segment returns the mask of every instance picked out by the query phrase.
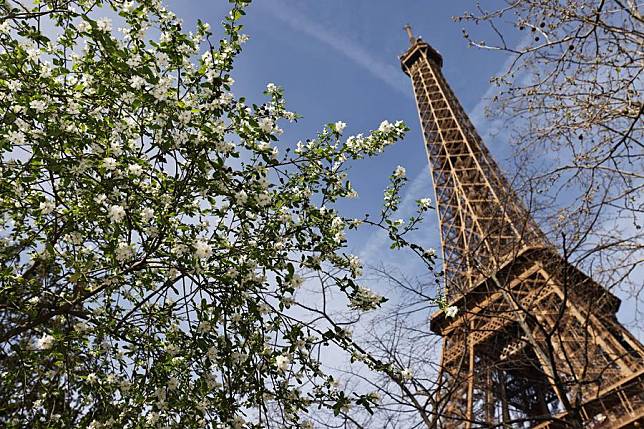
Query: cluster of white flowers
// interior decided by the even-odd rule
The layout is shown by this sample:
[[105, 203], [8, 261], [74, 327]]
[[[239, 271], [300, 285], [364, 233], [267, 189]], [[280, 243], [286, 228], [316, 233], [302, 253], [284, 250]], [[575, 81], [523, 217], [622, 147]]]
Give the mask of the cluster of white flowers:
[[304, 279], [300, 276], [297, 274], [293, 274], [289, 282], [289, 285], [294, 288], [297, 289], [303, 285]]
[[9, 132], [6, 137], [9, 142], [13, 145], [17, 146], [24, 145], [26, 142], [26, 137], [24, 133], [19, 131], [9, 131]]
[[177, 378], [173, 376], [168, 380], [167, 384], [167, 388], [172, 391], [172, 390], [176, 390], [179, 384], [179, 382]]
[[197, 332], [201, 333], [202, 334], [210, 332], [212, 329], [212, 324], [208, 321], [201, 321], [197, 327]]
[[446, 317], [451, 318], [453, 318], [457, 315], [458, 311], [458, 307], [454, 306], [450, 306], [445, 309], [445, 313]]
[[34, 100], [30, 102], [29, 106], [37, 112], [40, 113], [44, 112], [47, 107], [47, 103], [45, 101], [41, 100]]
[[125, 261], [134, 257], [135, 253], [135, 249], [134, 244], [129, 244], [125, 242], [119, 242], [115, 251], [115, 256], [117, 260], [121, 262]]
[[269, 193], [265, 192], [260, 192], [256, 197], [257, 204], [261, 207], [265, 207], [269, 205], [271, 201], [271, 197]]
[[[394, 143], [395, 139], [402, 137], [404, 134], [406, 129], [404, 124], [400, 121], [398, 121], [394, 124], [390, 124], [388, 121], [384, 121], [380, 126], [378, 130], [380, 132], [379, 136], [374, 134], [367, 136], [360, 134], [348, 137], [346, 141], [346, 147], [354, 158], [359, 158], [363, 156], [363, 154], [372, 155], [380, 153], [389, 145]], [[387, 138], [383, 138], [383, 134], [394, 135]]]
[[111, 221], [115, 223], [119, 223], [120, 222], [125, 218], [126, 214], [126, 213], [123, 207], [119, 205], [112, 205], [108, 210], [108, 216]]
[[154, 214], [155, 214], [153, 209], [148, 207], [145, 207], [141, 212], [141, 217], [144, 222], [149, 222], [152, 218], [153, 220]]
[[273, 120], [269, 118], [265, 117], [264, 118], [260, 118], [258, 121], [259, 126], [261, 130], [267, 133], [271, 133], [274, 129], [275, 126]]
[[234, 197], [236, 202], [241, 205], [245, 204], [248, 200], [248, 195], [244, 190], [240, 190], [242, 191], [237, 192]]
[[362, 275], [362, 269], [363, 267], [360, 258], [354, 255], [350, 255], [348, 258], [349, 262], [349, 267], [351, 270], [354, 277], [358, 277]]
[[434, 258], [436, 255], [436, 250], [433, 248], [428, 248], [423, 253], [425, 257], [430, 258]]
[[56, 206], [54, 202], [52, 200], [46, 199], [45, 201], [41, 202], [39, 206], [40, 210], [43, 214], [48, 214], [54, 211], [54, 210]]
[[213, 255], [213, 249], [211, 245], [207, 241], [203, 240], [197, 240], [194, 245], [195, 255], [198, 258], [202, 259], [206, 259]]
[[103, 165], [106, 170], [109, 171], [115, 170], [117, 166], [117, 163], [115, 159], [111, 157], [106, 157], [108, 158], [103, 159]]
[[9, 25], [11, 21], [7, 19], [8, 20], [4, 20], [1, 24], [0, 22], [0, 34], [4, 34], [8, 33], [10, 29], [10, 25]]
[[378, 307], [382, 301], [383, 297], [375, 293], [369, 289], [360, 286], [350, 298], [350, 306], [352, 309], [356, 309], [364, 311], [372, 310]]
[[47, 350], [51, 348], [54, 344], [55, 340], [54, 337], [48, 334], [44, 334], [44, 335], [36, 340], [35, 345], [36, 349], [41, 350]]
[[84, 322], [76, 322], [78, 323], [74, 324], [74, 330], [79, 333], [83, 333], [89, 330], [90, 329], [89, 325]]
[[398, 179], [403, 178], [406, 176], [406, 170], [405, 168], [401, 166], [397, 166], [393, 174], [393, 177]]
[[430, 208], [431, 206], [431, 199], [427, 198], [423, 198], [418, 200], [418, 207], [422, 210], [426, 210]]
[[143, 77], [136, 75], [135, 75], [130, 78], [130, 84], [133, 89], [138, 90], [144, 87], [146, 83], [145, 79]]
[[217, 348], [218, 347], [212, 346], [208, 348], [206, 355], [210, 360], [215, 361], [217, 360], [219, 356], [219, 352]]
[[111, 32], [112, 28], [112, 23], [111, 19], [107, 18], [101, 18], [96, 21], [97, 27], [100, 31], [105, 32]]
[[403, 381], [407, 381], [411, 380], [413, 376], [413, 371], [407, 367], [400, 372], [400, 375]]
[[390, 121], [385, 120], [384, 119], [379, 126], [378, 131], [385, 133], [391, 132], [399, 123], [398, 122], [394, 125], [389, 122]]
[[291, 360], [290, 356], [286, 354], [281, 354], [283, 355], [278, 355], [276, 358], [276, 365], [280, 371], [286, 371], [289, 367]]
[[132, 164], [128, 166], [128, 170], [129, 174], [130, 174], [137, 177], [141, 175], [143, 171], [143, 169], [140, 165], [136, 164]]

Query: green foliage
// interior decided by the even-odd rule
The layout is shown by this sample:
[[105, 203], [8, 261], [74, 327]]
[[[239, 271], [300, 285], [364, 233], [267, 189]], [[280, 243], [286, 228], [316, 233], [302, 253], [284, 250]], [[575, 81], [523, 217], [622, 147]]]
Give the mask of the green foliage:
[[[0, 27], [0, 108], [3, 112], [0, 136], [0, 224], [0, 321], [0, 423], [4, 427], [303, 427], [312, 427], [304, 417], [311, 408], [324, 407], [337, 414], [355, 402], [371, 411], [374, 402], [362, 393], [355, 400], [337, 387], [334, 378], [321, 370], [319, 355], [325, 344], [344, 350], [377, 370], [392, 368], [359, 353], [349, 334], [322, 305], [319, 292], [338, 291], [352, 311], [375, 310], [385, 299], [356, 284], [363, 266], [357, 257], [344, 253], [347, 227], [374, 226], [387, 230], [398, 247], [409, 246], [386, 213], [379, 223], [342, 218], [334, 202], [356, 195], [346, 174], [349, 162], [377, 154], [405, 134], [404, 124], [385, 122], [369, 135], [343, 138], [344, 123], [329, 124], [315, 138], [280, 156], [280, 123], [299, 117], [286, 109], [282, 89], [269, 83], [266, 104], [249, 106], [231, 93], [233, 61], [247, 37], [240, 32], [246, 1], [236, 0], [222, 25], [226, 37], [215, 42], [209, 26], [199, 21], [195, 34], [185, 33], [179, 20], [156, 0], [136, 2], [78, 0], [65, 3], [45, 0], [25, 9], [1, 3], [4, 19]], [[386, 197], [395, 204], [402, 182], [396, 177]], [[107, 12], [120, 21], [120, 35], [112, 30], [112, 20], [96, 17]], [[324, 279], [323, 289], [316, 292], [316, 278]]]

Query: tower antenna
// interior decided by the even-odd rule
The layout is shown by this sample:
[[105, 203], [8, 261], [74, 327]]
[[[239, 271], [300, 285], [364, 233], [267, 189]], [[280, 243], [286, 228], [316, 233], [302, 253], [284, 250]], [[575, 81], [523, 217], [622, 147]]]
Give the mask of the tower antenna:
[[407, 34], [411, 45], [412, 45], [416, 42], [416, 38], [415, 37], [413, 34], [411, 26], [408, 24], [407, 24], [403, 27]]

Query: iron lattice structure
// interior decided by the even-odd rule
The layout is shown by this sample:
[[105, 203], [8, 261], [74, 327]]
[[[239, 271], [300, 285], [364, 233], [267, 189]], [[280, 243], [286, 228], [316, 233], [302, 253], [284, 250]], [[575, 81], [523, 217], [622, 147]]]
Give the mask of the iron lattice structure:
[[442, 56], [421, 39], [415, 38], [407, 27], [411, 46], [401, 57], [402, 68], [412, 81], [427, 153], [431, 168], [441, 234], [446, 294], [449, 304], [460, 308], [457, 317], [449, 319], [442, 310], [431, 316], [431, 329], [443, 337], [440, 395], [436, 411], [440, 416], [439, 425], [444, 428], [521, 427], [555, 428], [566, 427], [611, 428], [639, 427], [644, 419], [644, 348], [615, 318], [621, 301], [561, 257], [545, 237], [498, 168], [442, 74]]

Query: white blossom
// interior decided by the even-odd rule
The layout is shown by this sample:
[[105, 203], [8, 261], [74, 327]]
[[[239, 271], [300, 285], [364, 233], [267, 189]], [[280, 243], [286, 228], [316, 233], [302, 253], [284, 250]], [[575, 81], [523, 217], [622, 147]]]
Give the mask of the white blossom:
[[134, 176], [140, 176], [142, 173], [142, 167], [138, 164], [132, 164], [128, 166], [128, 172]]
[[154, 211], [152, 208], [146, 207], [141, 212], [141, 217], [144, 222], [149, 222], [154, 216]]
[[88, 331], [90, 327], [86, 323], [82, 322], [76, 322], [78, 323], [74, 324], [74, 330], [79, 333], [82, 333]]
[[213, 389], [220, 387], [221, 385], [217, 380], [216, 376], [210, 373], [205, 376], [207, 387], [212, 390]]
[[218, 356], [218, 349], [214, 346], [212, 346], [208, 348], [206, 355], [211, 361], [217, 360]]
[[33, 109], [39, 113], [43, 113], [47, 106], [47, 104], [45, 101], [41, 100], [34, 100], [30, 102], [29, 106]]
[[264, 207], [270, 204], [271, 200], [271, 195], [265, 192], [263, 192], [258, 195], [256, 199], [259, 206]]
[[248, 198], [247, 194], [244, 190], [240, 190], [242, 191], [237, 192], [234, 197], [237, 203], [240, 204], [244, 204], [247, 202]]
[[411, 369], [407, 368], [403, 370], [402, 370], [400, 374], [403, 380], [406, 381], [410, 381], [413, 376], [413, 372]]
[[8, 33], [10, 29], [10, 24], [9, 26], [10, 21], [11, 20], [7, 19], [0, 23], [0, 34], [6, 34]]
[[397, 166], [394, 172], [393, 176], [396, 178], [404, 178], [406, 175], [406, 170], [405, 168], [401, 166]]
[[394, 125], [393, 125], [386, 120], [383, 120], [379, 126], [378, 131], [387, 133], [393, 130], [394, 129]]
[[283, 371], [287, 370], [290, 364], [290, 357], [285, 354], [281, 354], [283, 355], [278, 355], [276, 358], [276, 364], [279, 370]]
[[341, 121], [337, 121], [339, 122], [335, 122], [334, 127], [336, 132], [340, 134], [343, 132], [347, 124]]
[[82, 33], [84, 33], [90, 30], [91, 26], [90, 25], [87, 21], [83, 20], [81, 20], [76, 26], [77, 30]]
[[202, 333], [207, 333], [211, 331], [212, 329], [212, 324], [208, 321], [201, 321], [198, 326], [197, 328], [197, 332]]
[[54, 337], [48, 334], [43, 334], [43, 336], [37, 339], [35, 343], [36, 350], [37, 349], [42, 350], [46, 350], [50, 349], [53, 345], [55, 340]]
[[140, 76], [136, 75], [135, 75], [130, 78], [130, 85], [135, 89], [140, 89], [144, 86], [146, 82], [144, 78]]
[[178, 121], [183, 125], [185, 125], [189, 123], [191, 119], [192, 115], [192, 112], [187, 110], [186, 111], [182, 111], [178, 116]]
[[419, 200], [418, 201], [418, 206], [423, 210], [430, 208], [431, 202], [432, 201], [428, 198], [423, 198]]
[[312, 421], [311, 420], [307, 420], [303, 422], [302, 421], [301, 428], [304, 429], [314, 429], [314, 425]]
[[103, 159], [103, 164], [104, 168], [108, 171], [114, 170], [116, 168], [117, 164], [115, 159], [111, 157], [107, 157]]
[[112, 205], [108, 210], [108, 216], [112, 222], [117, 223], [122, 221], [125, 217], [126, 213], [123, 207], [119, 205]]
[[352, 272], [355, 277], [361, 276], [362, 274], [362, 265], [361, 261], [358, 257], [354, 255], [350, 255], [348, 259], [349, 259], [349, 265]]
[[123, 242], [120, 242], [117, 246], [115, 253], [115, 256], [118, 261], [122, 262], [129, 259], [130, 259], [135, 255], [134, 245]]
[[262, 152], [271, 149], [271, 144], [268, 142], [259, 142], [257, 145], [257, 149]]
[[9, 142], [13, 145], [21, 145], [25, 144], [26, 138], [25, 139], [25, 134], [19, 131], [11, 131], [7, 134], [7, 138]]
[[111, 345], [109, 341], [106, 339], [105, 339], [100, 343], [100, 347], [101, 351], [106, 352], [110, 350], [111, 349]]
[[294, 273], [289, 282], [289, 285], [296, 289], [297, 289], [303, 285], [304, 279], [300, 276]]
[[206, 259], [210, 257], [212, 255], [213, 251], [212, 246], [205, 241], [203, 240], [199, 240], [194, 243], [195, 256], [201, 259]]
[[55, 205], [54, 201], [50, 200], [51, 199], [46, 199], [46, 200], [40, 203], [39, 207], [42, 213], [44, 214], [48, 214], [54, 211], [56, 205]]
[[267, 133], [270, 133], [274, 128], [274, 122], [269, 118], [260, 118], [258, 121], [259, 126], [261, 130]]
[[123, 11], [127, 12], [128, 13], [132, 12], [135, 9], [136, 5], [131, 1], [127, 1], [123, 3], [122, 7]]
[[445, 313], [446, 317], [450, 318], [454, 318], [457, 315], [458, 311], [458, 307], [456, 306], [449, 306], [445, 311]]
[[182, 256], [186, 254], [188, 251], [188, 246], [182, 243], [177, 243], [179, 244], [174, 245], [171, 250], [174, 254], [178, 256]]
[[98, 29], [101, 31], [106, 32], [110, 32], [112, 29], [112, 23], [111, 19], [107, 18], [101, 18], [96, 21]]
[[237, 415], [236, 414], [231, 423], [232, 429], [242, 429], [245, 427], [246, 423], [244, 419], [241, 416]]
[[159, 413], [154, 411], [151, 411], [146, 417], [146, 422], [150, 425], [156, 425], [159, 419]]
[[378, 307], [382, 300], [381, 296], [371, 291], [369, 288], [359, 287], [353, 296], [350, 297], [350, 308], [357, 309], [367, 311], [374, 309]]
[[173, 376], [172, 378], [171, 376], [167, 383], [167, 386], [169, 390], [175, 390], [178, 386], [179, 382], [177, 378]]

